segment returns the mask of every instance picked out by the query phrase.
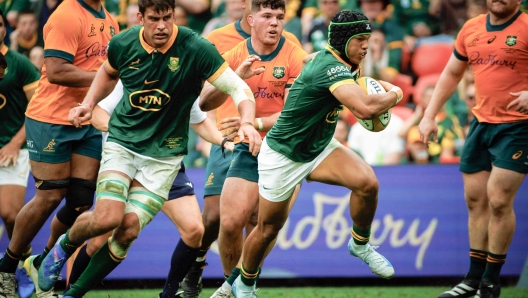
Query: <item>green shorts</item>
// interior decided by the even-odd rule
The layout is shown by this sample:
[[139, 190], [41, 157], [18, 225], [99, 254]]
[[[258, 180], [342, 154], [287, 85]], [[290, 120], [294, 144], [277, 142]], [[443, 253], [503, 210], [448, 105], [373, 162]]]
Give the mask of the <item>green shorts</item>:
[[227, 173], [227, 177], [235, 177], [240, 178], [257, 183], [259, 178], [258, 171], [258, 161], [257, 157], [253, 156], [249, 150], [249, 144], [245, 143], [240, 143], [235, 146], [233, 154], [233, 158], [229, 169]]
[[209, 161], [208, 159], [206, 170], [206, 180], [204, 188], [204, 196], [220, 195], [222, 191], [223, 186], [231, 161], [233, 157], [233, 153], [225, 150], [225, 158], [222, 156], [221, 147], [213, 144], [211, 147]]
[[90, 157], [101, 160], [102, 142], [101, 132], [96, 129], [91, 125], [87, 125], [77, 129], [73, 126], [40, 122], [26, 117], [26, 133], [27, 145], [29, 153], [29, 159], [38, 162], [44, 162], [53, 164], [66, 162], [70, 160], [73, 153]]
[[528, 121], [501, 124], [483, 123], [479, 123], [476, 118], [471, 121], [470, 128], [463, 150], [460, 163], [460, 171], [467, 173], [472, 173], [482, 171], [491, 171], [493, 165], [497, 167], [506, 169], [522, 173], [528, 173]]

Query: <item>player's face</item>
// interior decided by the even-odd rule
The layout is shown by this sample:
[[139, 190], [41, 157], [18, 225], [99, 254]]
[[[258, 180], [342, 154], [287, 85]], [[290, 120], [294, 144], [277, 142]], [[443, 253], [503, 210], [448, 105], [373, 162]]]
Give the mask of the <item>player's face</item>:
[[269, 7], [261, 8], [258, 12], [254, 12], [248, 16], [248, 21], [250, 25], [253, 29], [252, 31], [252, 35], [255, 35], [259, 41], [268, 46], [274, 45], [278, 43], [284, 27], [285, 19], [284, 21], [285, 15], [284, 10], [280, 9], [272, 9]]
[[487, 6], [490, 12], [494, 15], [499, 18], [506, 18], [517, 12], [522, 1], [523, 0], [487, 0]]
[[369, 34], [365, 34], [367, 35], [362, 35], [356, 36], [349, 41], [347, 49], [348, 57], [351, 63], [356, 64], [360, 64], [361, 62], [365, 57], [367, 53], [368, 47], [368, 41], [371, 35]]
[[174, 14], [173, 10], [163, 11], [158, 12], [148, 7], [143, 15], [140, 14], [140, 24], [144, 26], [144, 38], [147, 43], [155, 48], [161, 47], [167, 43], [173, 32]]

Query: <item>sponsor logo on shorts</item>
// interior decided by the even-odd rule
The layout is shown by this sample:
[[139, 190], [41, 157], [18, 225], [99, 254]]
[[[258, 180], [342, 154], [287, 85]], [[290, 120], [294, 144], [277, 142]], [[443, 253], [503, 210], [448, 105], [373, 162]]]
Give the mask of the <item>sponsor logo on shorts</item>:
[[190, 186], [188, 187], [193, 188], [193, 184], [190, 182], [186, 182], [185, 185]]
[[520, 158], [522, 156], [523, 152], [521, 149], [520, 151], [519, 151], [512, 155], [512, 159], [516, 160]]
[[43, 150], [45, 152], [55, 152], [55, 148], [53, 147], [57, 144], [56, 143], [53, 138]]
[[214, 173], [212, 172], [211, 172], [205, 184], [205, 186], [212, 186], [214, 184], [213, 181], [214, 177]]

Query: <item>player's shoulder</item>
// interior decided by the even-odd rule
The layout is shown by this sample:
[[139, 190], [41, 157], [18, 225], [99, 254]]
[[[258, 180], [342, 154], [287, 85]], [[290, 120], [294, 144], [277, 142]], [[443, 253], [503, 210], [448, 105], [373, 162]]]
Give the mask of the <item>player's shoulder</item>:
[[82, 12], [80, 11], [81, 7], [76, 1], [67, 0], [62, 2], [52, 14], [51, 14], [46, 23], [45, 26], [49, 25], [58, 24], [68, 24], [68, 26], [75, 26], [75, 24], [80, 24], [82, 21]]
[[295, 42], [289, 39], [285, 38], [284, 44], [283, 45], [283, 49], [289, 52], [290, 53], [297, 55], [303, 55], [304, 58], [307, 54], [303, 49], [298, 46]]
[[228, 35], [236, 34], [238, 32], [237, 31], [233, 22], [222, 27], [215, 29], [209, 33], [206, 37], [207, 40], [216, 40], [225, 36]]
[[518, 18], [518, 21], [522, 24], [523, 28], [526, 28], [528, 25], [528, 13], [524, 13], [522, 11]]
[[468, 20], [463, 26], [460, 32], [464, 31], [471, 30], [469, 31], [482, 30], [486, 30], [486, 25], [487, 15], [489, 14], [481, 14], [477, 16]]

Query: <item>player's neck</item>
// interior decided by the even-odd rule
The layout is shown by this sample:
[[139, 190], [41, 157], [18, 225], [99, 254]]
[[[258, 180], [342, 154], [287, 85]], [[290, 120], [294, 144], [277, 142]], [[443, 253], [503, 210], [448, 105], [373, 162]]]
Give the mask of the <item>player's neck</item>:
[[507, 22], [518, 13], [518, 9], [511, 14], [506, 17], [499, 17], [495, 15], [492, 13], [490, 13], [490, 24], [494, 26], [501, 25]]
[[244, 12], [244, 14], [240, 22], [240, 26], [244, 32], [248, 34], [249, 36], [251, 33], [251, 27], [248, 22], [247, 20], [247, 16]]
[[252, 45], [254, 51], [259, 55], [268, 55], [274, 52], [276, 49], [279, 43], [277, 42], [276, 44], [272, 45], [267, 45], [259, 41], [256, 37], [252, 35], [251, 40], [251, 47]]
[[99, 12], [102, 8], [102, 0], [80, 0], [82, 1], [89, 6], [95, 10]]

